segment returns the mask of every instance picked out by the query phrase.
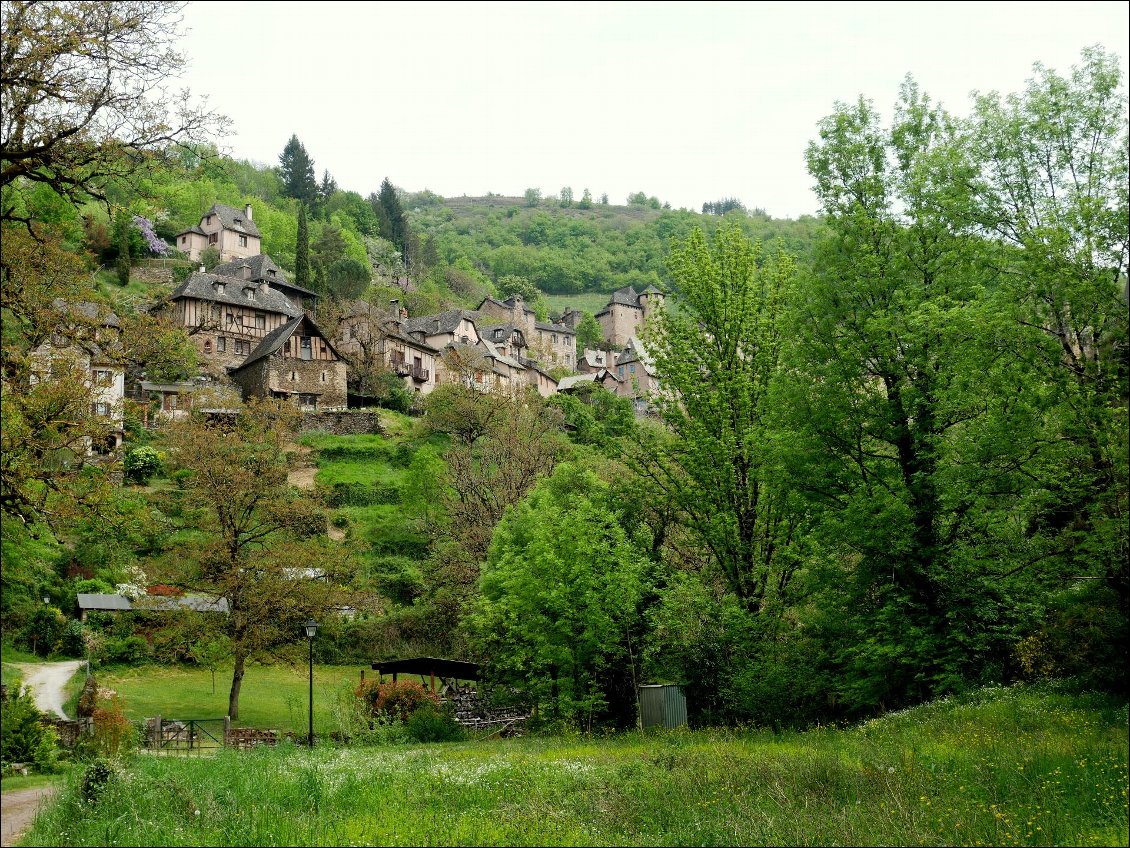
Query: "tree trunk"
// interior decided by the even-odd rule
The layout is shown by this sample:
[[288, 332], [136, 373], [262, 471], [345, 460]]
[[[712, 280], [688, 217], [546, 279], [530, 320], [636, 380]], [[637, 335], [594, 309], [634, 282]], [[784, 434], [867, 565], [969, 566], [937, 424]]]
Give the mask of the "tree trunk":
[[238, 703], [241, 686], [245, 671], [245, 664], [246, 654], [241, 651], [236, 651], [234, 659], [234, 664], [232, 684], [229, 697], [228, 715], [233, 721], [238, 720]]

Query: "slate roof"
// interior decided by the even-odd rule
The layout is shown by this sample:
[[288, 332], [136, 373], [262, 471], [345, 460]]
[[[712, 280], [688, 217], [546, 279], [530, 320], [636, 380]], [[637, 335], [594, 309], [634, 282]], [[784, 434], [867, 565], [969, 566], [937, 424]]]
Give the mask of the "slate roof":
[[525, 345], [524, 333], [521, 327], [510, 323], [486, 327], [480, 329], [480, 336], [485, 339], [488, 338], [495, 344], [503, 344], [508, 342], [514, 333], [518, 333], [522, 338], [521, 345]]
[[339, 360], [343, 359], [317, 326], [304, 315], [300, 315], [268, 333], [259, 344], [240, 365], [229, 370], [233, 372], [238, 371], [278, 351], [304, 321], [306, 322], [316, 335], [326, 341], [327, 346]]
[[114, 594], [78, 593], [77, 602], [80, 609], [95, 610], [130, 610], [132, 606], [130, 601], [126, 597]]
[[478, 317], [474, 311], [456, 309], [446, 311], [435, 315], [418, 317], [404, 322], [404, 330], [409, 333], [422, 333], [427, 336], [445, 333], [454, 333], [461, 321], [465, 319], [474, 323]]
[[381, 328], [382, 333], [389, 338], [395, 339], [404, 343], [433, 354], [437, 354], [439, 350], [423, 341], [407, 334], [398, 326], [396, 321], [391, 320], [384, 323]]
[[245, 209], [238, 209], [215, 202], [202, 218], [206, 217], [211, 214], [216, 214], [220, 219], [223, 228], [256, 237], [261, 237], [260, 232], [254, 222], [246, 214]]
[[128, 611], [135, 609], [162, 611], [185, 609], [206, 612], [210, 611], [228, 613], [229, 607], [226, 597], [212, 600], [200, 597], [182, 597], [178, 598], [149, 596], [143, 596], [132, 602], [126, 597], [116, 594], [108, 594], [78, 593], [78, 608], [86, 610], [103, 610]]
[[605, 367], [610, 364], [610, 354], [602, 350], [594, 350], [586, 348], [583, 352], [581, 358], [587, 366], [596, 368], [601, 367]]
[[[216, 266], [212, 269], [212, 273], [238, 277], [242, 278], [241, 268], [245, 266], [250, 267], [250, 281], [265, 281], [272, 285], [278, 284], [310, 296], [318, 296], [316, 292], [311, 291], [289, 281], [284, 270], [267, 254], [260, 253], [254, 256], [233, 260]], [[268, 272], [274, 271], [273, 275]]]
[[655, 376], [654, 362], [639, 339], [633, 336], [629, 340], [624, 349], [616, 359], [615, 365], [619, 366], [633, 362], [640, 362], [649, 376]]
[[576, 331], [566, 325], [546, 322], [535, 322], [535, 328], [537, 329], [571, 335], [576, 335]]
[[[266, 311], [281, 313], [291, 317], [302, 317], [303, 311], [289, 300], [283, 293], [271, 288], [264, 289], [256, 287], [255, 296], [253, 300], [247, 298], [242, 290], [252, 282], [237, 277], [211, 273], [197, 272], [190, 275], [169, 297], [170, 302], [186, 297], [241, 306], [249, 306]], [[214, 283], [225, 283], [225, 291], [221, 293], [216, 291]]]
[[52, 301], [52, 305], [55, 310], [66, 313], [67, 312], [74, 314], [81, 320], [90, 321], [100, 320], [101, 326], [120, 328], [120, 322], [118, 316], [104, 305], [89, 301], [75, 302], [69, 302], [61, 298], [57, 298]]

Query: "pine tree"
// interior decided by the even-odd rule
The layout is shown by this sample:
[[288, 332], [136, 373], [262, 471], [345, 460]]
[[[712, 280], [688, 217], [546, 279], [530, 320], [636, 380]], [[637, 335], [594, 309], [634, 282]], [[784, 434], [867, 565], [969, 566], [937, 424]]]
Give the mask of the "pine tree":
[[396, 246], [407, 259], [406, 250], [408, 239], [408, 227], [406, 217], [401, 206], [394, 187], [387, 177], [382, 182], [378, 198], [384, 213], [381, 222], [381, 235]]
[[314, 162], [296, 135], [292, 135], [279, 158], [280, 166], [280, 175], [284, 184], [284, 194], [309, 204], [317, 201], [319, 188], [314, 169]]
[[310, 272], [309, 239], [305, 204], [300, 204], [297, 232], [295, 273], [295, 284], [304, 288], [310, 288]]

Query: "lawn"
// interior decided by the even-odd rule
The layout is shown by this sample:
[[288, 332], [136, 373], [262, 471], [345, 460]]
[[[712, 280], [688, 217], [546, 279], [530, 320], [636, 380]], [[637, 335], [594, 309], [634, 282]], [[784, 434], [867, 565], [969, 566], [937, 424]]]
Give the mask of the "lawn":
[[[219, 718], [227, 714], [232, 671], [230, 665], [217, 669], [213, 694], [211, 674], [206, 670], [184, 666], [168, 667], [150, 664], [133, 667], [111, 667], [95, 672], [98, 684], [116, 691], [130, 719], [141, 719], [156, 716], [177, 720]], [[294, 667], [283, 665], [264, 666], [249, 664], [241, 687], [239, 719], [232, 726], [267, 728], [306, 733], [308, 721], [309, 672], [306, 664]], [[360, 683], [361, 666], [340, 667], [314, 665], [314, 720], [316, 734], [338, 729], [333, 709], [342, 692]]]
[[569, 307], [595, 315], [606, 306], [611, 294], [587, 293], [564, 295], [542, 293], [542, 299], [551, 313], [560, 313]]
[[59, 802], [38, 819], [25, 844], [84, 845], [954, 845], [1127, 845], [1127, 715], [1125, 702], [1039, 690], [997, 688], [895, 714], [854, 727], [775, 735], [765, 731], [684, 731], [590, 737], [575, 736], [360, 748], [321, 746], [312, 751], [288, 745], [249, 752], [225, 751], [211, 759], [192, 760], [139, 756], [130, 761], [93, 804], [80, 803], [77, 775], [69, 777]]

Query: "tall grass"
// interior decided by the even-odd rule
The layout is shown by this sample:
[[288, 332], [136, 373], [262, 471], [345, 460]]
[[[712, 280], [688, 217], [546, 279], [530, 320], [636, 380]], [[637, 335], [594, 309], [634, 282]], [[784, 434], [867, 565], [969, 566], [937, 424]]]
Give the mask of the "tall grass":
[[26, 839], [28, 844], [83, 845], [143, 844], [148, 845], [661, 845], [842, 844], [865, 845], [1127, 845], [1127, 714], [1125, 704], [1038, 690], [985, 690], [972, 698], [942, 702], [851, 728], [778, 735], [763, 732], [674, 732], [594, 738], [525, 739], [445, 745], [263, 750], [223, 753], [210, 760], [187, 761], [137, 756], [93, 805], [80, 804], [76, 776]]

